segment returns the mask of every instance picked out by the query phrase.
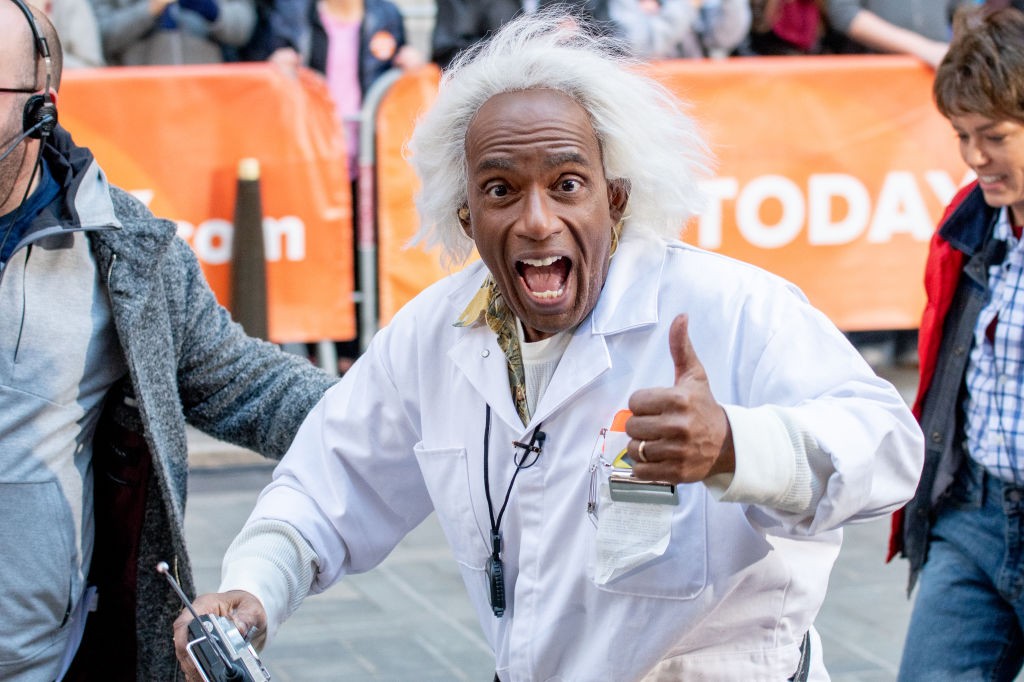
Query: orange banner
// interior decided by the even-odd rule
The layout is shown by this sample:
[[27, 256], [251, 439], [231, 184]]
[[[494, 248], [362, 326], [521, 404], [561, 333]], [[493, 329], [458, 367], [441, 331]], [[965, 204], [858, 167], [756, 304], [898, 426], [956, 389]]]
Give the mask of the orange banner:
[[[749, 58], [718, 61], [692, 60], [655, 63], [646, 68], [687, 103], [709, 137], [718, 161], [716, 177], [705, 184], [710, 199], [706, 212], [684, 231], [686, 241], [759, 265], [797, 284], [842, 330], [916, 328], [924, 302], [922, 282], [927, 243], [946, 203], [966, 176], [949, 123], [935, 111], [930, 94], [932, 72], [912, 58], [885, 56], [841, 57]], [[382, 324], [423, 287], [444, 275], [436, 256], [404, 248], [418, 224], [411, 198], [419, 183], [400, 153], [413, 128], [413, 113], [429, 105], [436, 93], [438, 71], [428, 70], [402, 77], [384, 99], [378, 115], [378, 221], [381, 271], [380, 298]]]
[[191, 243], [219, 300], [226, 305], [230, 299], [230, 265], [237, 166], [241, 158], [254, 157], [260, 162], [270, 339], [278, 342], [348, 339], [355, 337], [351, 195], [342, 133], [325, 87], [313, 73], [304, 72], [296, 80], [265, 64], [235, 64], [210, 66], [119, 68], [66, 71], [58, 102], [61, 122], [81, 145], [90, 147], [112, 182], [139, 197], [156, 215], [177, 221], [179, 234]]

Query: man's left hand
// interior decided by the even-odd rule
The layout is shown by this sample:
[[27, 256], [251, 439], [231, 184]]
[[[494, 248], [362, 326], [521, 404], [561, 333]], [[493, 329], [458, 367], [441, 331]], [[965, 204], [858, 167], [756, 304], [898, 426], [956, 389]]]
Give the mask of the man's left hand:
[[735, 472], [735, 456], [731, 430], [726, 413], [713, 397], [705, 370], [693, 347], [688, 334], [688, 316], [683, 314], [676, 317], [669, 330], [669, 346], [675, 369], [674, 385], [670, 387], [641, 389], [633, 393], [628, 402], [632, 415], [625, 424], [626, 432], [632, 439], [628, 446], [629, 455], [636, 461], [632, 471], [637, 478], [677, 483], [702, 481], [710, 476]]

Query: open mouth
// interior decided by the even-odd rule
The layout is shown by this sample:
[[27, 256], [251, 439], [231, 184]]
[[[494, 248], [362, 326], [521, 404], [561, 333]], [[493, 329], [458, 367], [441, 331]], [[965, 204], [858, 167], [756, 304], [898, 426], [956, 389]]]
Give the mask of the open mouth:
[[984, 184], [992, 184], [1001, 180], [1001, 175], [979, 175], [979, 181]]
[[525, 286], [526, 290], [536, 299], [557, 299], [565, 293], [565, 287], [572, 264], [570, 260], [561, 256], [550, 256], [545, 258], [533, 259], [524, 259], [516, 262], [516, 269]]

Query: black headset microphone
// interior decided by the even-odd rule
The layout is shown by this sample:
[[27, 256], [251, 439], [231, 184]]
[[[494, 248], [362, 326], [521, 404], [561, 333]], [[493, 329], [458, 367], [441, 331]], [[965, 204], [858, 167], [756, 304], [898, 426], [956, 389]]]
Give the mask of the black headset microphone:
[[0, 156], [0, 162], [7, 158], [26, 138], [43, 139], [51, 135], [58, 122], [57, 110], [50, 93], [53, 77], [51, 54], [48, 43], [41, 31], [31, 11], [23, 0], [11, 0], [26, 18], [32, 34], [34, 50], [37, 56], [43, 60], [45, 68], [45, 82], [42, 94], [34, 94], [26, 101], [23, 111], [23, 132]]
[[[41, 139], [50, 136], [57, 124], [57, 110], [50, 93], [53, 82], [53, 69], [50, 48], [31, 11], [23, 0], [11, 0], [26, 18], [32, 34], [35, 53], [43, 60], [45, 69], [45, 83], [42, 93], [33, 95], [27, 100], [23, 112], [23, 130], [29, 138]], [[15, 145], [19, 144], [23, 138], [19, 138]], [[11, 152], [7, 150], [1, 159]]]
[[[26, 138], [34, 137], [38, 137], [37, 133], [47, 127], [52, 129], [52, 125], [56, 120], [47, 114], [43, 119], [36, 123], [20, 134], [10, 146], [0, 156], [0, 162], [7, 158]], [[50, 133], [43, 133], [44, 136]]]
[[[57, 110], [50, 93], [53, 82], [53, 69], [51, 55], [48, 43], [41, 31], [31, 11], [23, 0], [11, 0], [24, 16], [32, 33], [34, 51], [37, 57], [43, 59], [45, 70], [45, 82], [42, 94], [34, 94], [28, 98], [22, 111], [23, 131], [7, 149], [0, 156], [0, 162], [4, 161], [26, 138], [45, 140], [54, 130], [58, 121]], [[0, 239], [0, 249], [5, 244], [21, 212], [22, 207], [31, 189], [33, 180], [42, 163], [42, 143], [37, 153], [32, 173], [21, 200]], [[33, 70], [33, 84], [37, 78], [37, 70]]]
[[44, 88], [42, 94], [34, 94], [26, 101], [23, 111], [23, 132], [0, 156], [0, 162], [7, 158], [26, 138], [44, 139], [52, 133], [57, 124], [57, 111], [50, 94], [53, 79], [51, 54], [47, 40], [43, 35], [31, 11], [22, 0], [11, 0], [24, 15], [32, 33], [34, 52], [43, 60], [46, 74]]

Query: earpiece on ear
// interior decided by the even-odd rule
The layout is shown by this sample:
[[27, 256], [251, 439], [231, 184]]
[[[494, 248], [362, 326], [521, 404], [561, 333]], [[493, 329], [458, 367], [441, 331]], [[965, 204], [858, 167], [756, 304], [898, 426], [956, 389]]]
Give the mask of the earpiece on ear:
[[50, 89], [55, 80], [53, 70], [49, 46], [34, 17], [32, 12], [23, 0], [12, 0], [24, 16], [31, 30], [37, 59], [41, 59], [45, 66], [45, 82], [42, 89], [44, 94], [32, 95], [27, 101], [23, 110], [23, 133], [32, 138], [40, 139], [50, 135], [57, 125], [57, 112], [55, 104], [50, 95]]
[[23, 112], [23, 132], [31, 131], [29, 137], [39, 139], [46, 137], [52, 133], [57, 123], [57, 114], [56, 107], [43, 95], [37, 94], [31, 96], [26, 103]]

